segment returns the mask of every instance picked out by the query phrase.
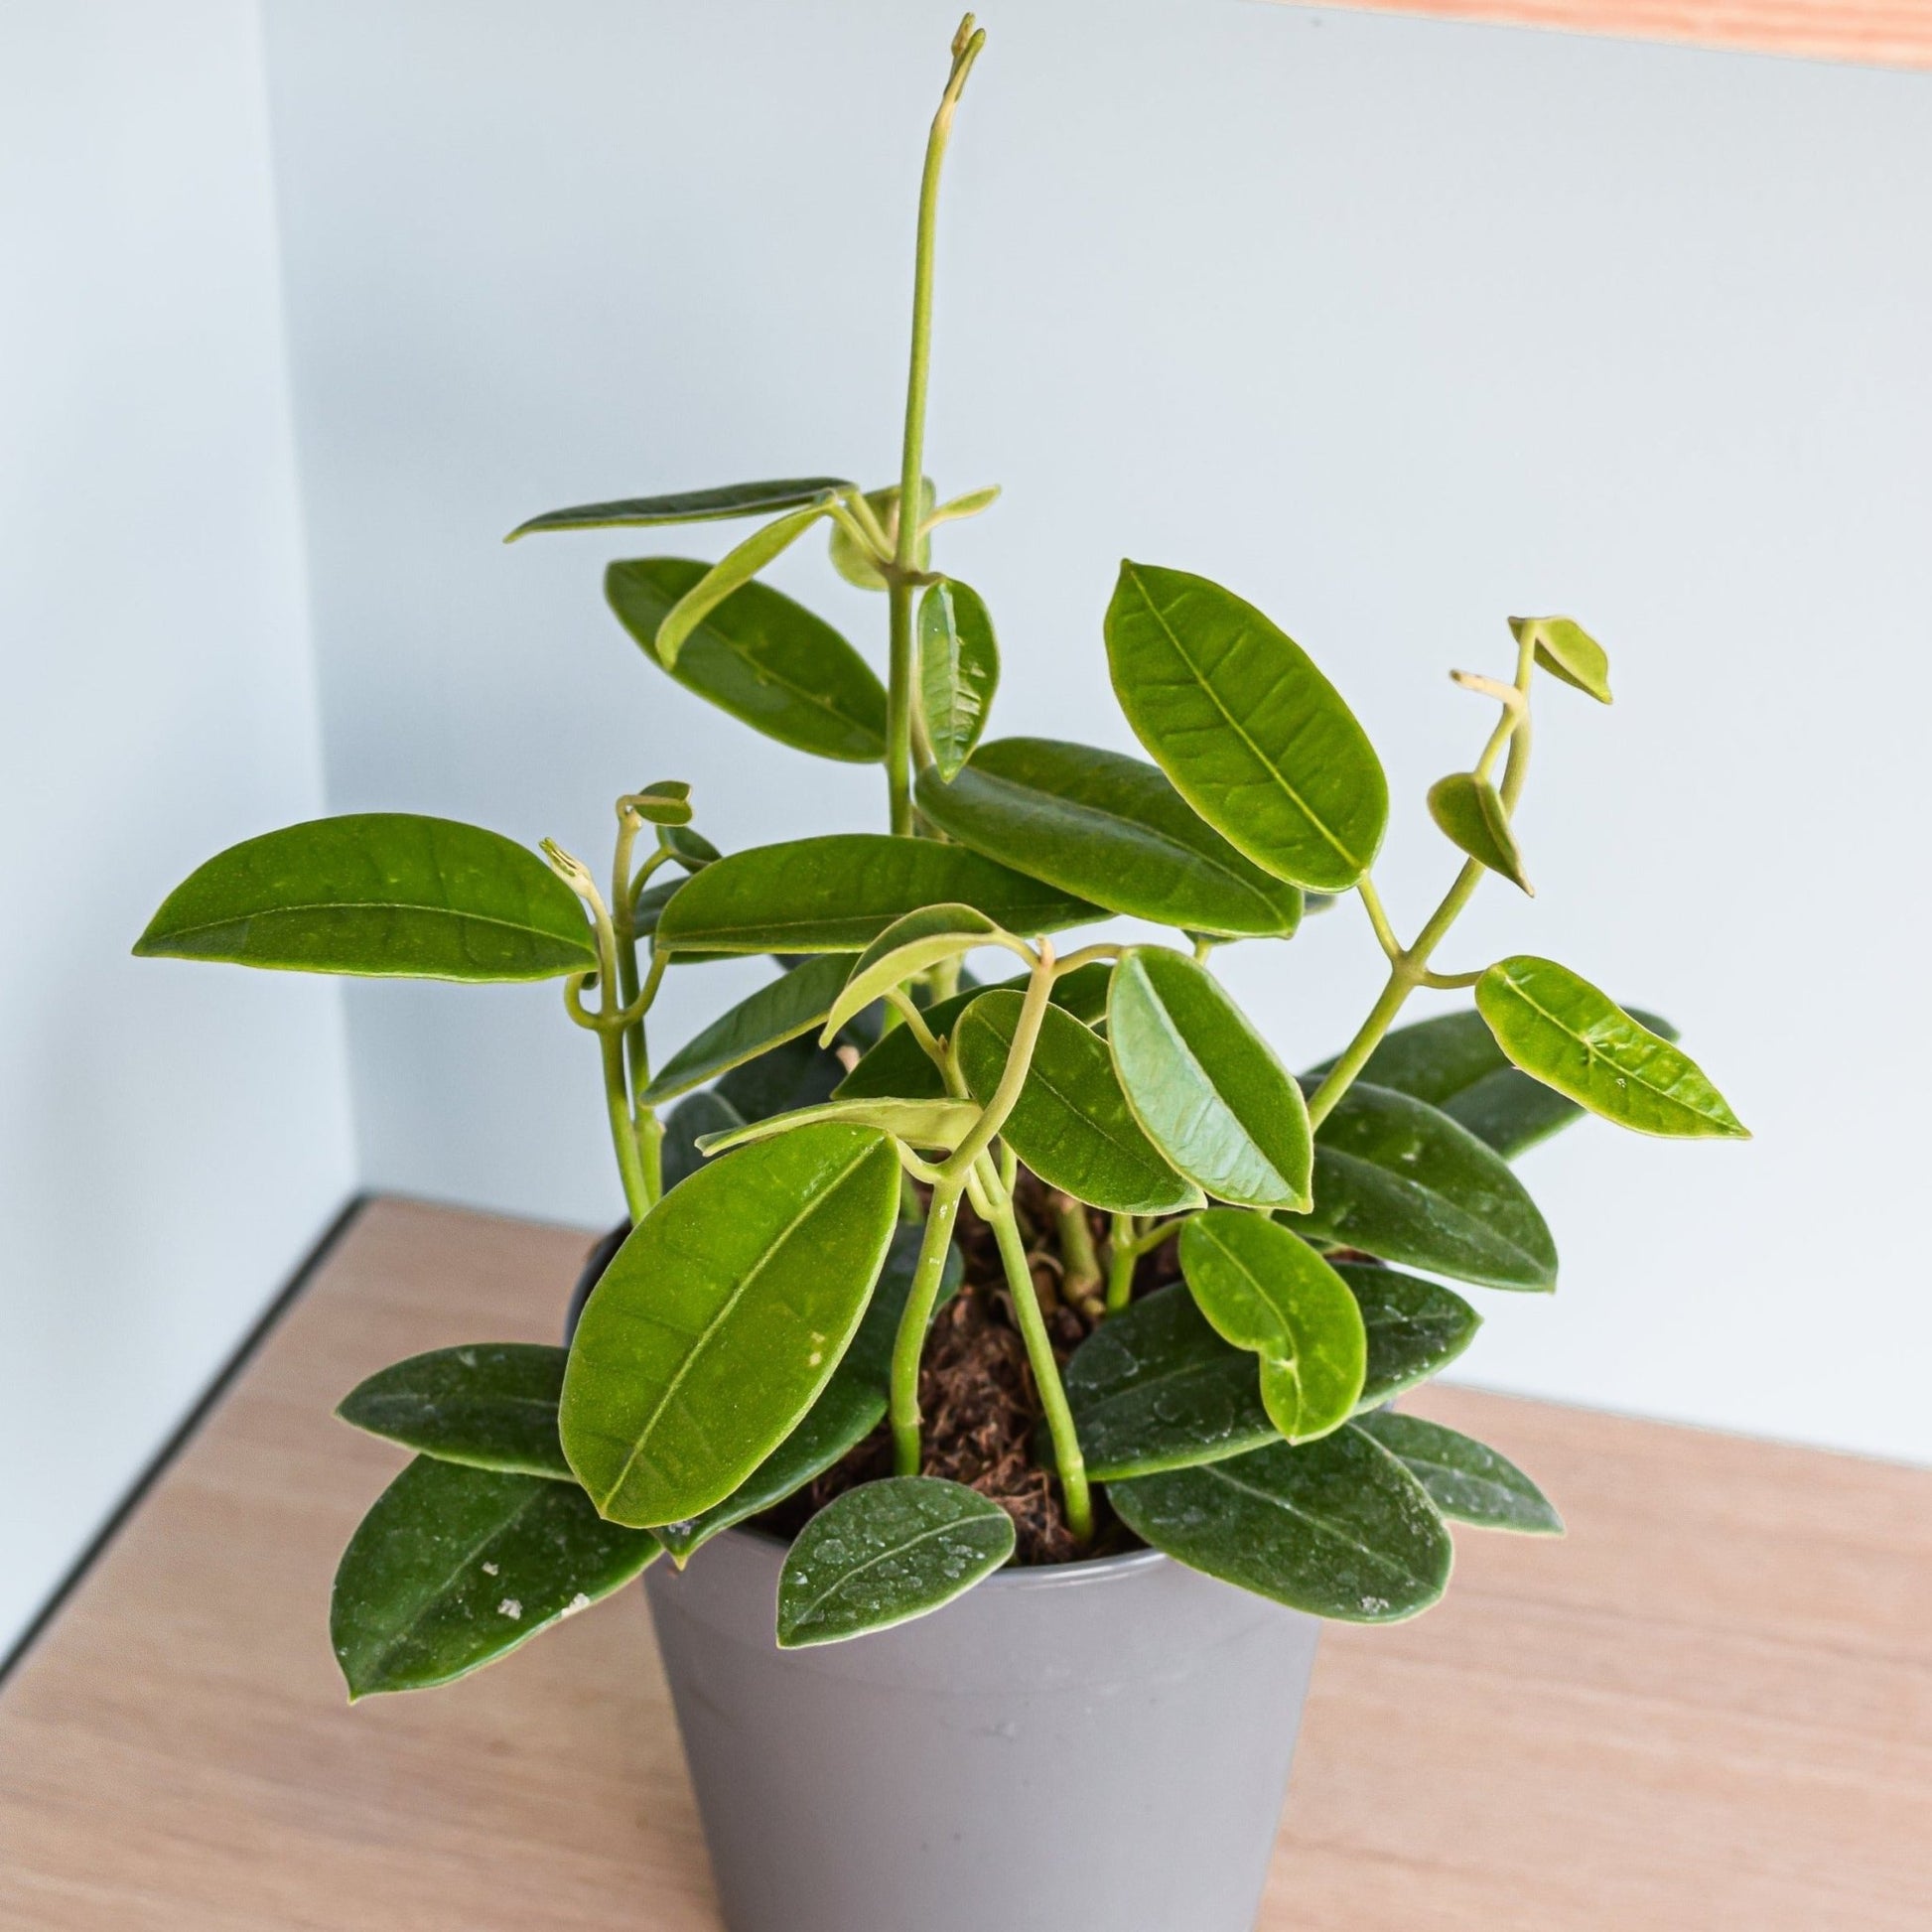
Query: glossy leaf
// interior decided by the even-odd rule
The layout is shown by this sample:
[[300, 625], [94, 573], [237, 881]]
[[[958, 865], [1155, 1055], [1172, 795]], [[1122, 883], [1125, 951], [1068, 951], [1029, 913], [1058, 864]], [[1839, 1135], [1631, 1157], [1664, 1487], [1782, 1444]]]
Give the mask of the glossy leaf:
[[393, 1364], [360, 1382], [337, 1408], [336, 1415], [352, 1426], [439, 1458], [482, 1468], [574, 1481], [558, 1437], [557, 1415], [566, 1355], [559, 1347], [516, 1343], [488, 1343], [435, 1350]]
[[1372, 862], [1387, 824], [1387, 781], [1368, 739], [1342, 699], [1306, 653], [1256, 608], [1203, 577], [1125, 561], [1105, 622], [1113, 684], [1135, 733], [1193, 808], [1253, 862], [1280, 879], [1311, 889], [1337, 892], [1353, 886]]
[[983, 734], [998, 683], [1000, 663], [995, 631], [982, 598], [968, 586], [949, 579], [929, 586], [922, 595], [918, 613], [920, 699], [939, 779], [948, 782], [955, 777]]
[[1450, 1539], [1425, 1488], [1407, 1468], [1353, 1424], [1312, 1444], [1276, 1444], [1227, 1460], [1111, 1483], [1108, 1494], [1118, 1514], [1143, 1540], [1186, 1565], [1313, 1615], [1354, 1622], [1389, 1622], [1412, 1616], [1441, 1597], [1453, 1563]]
[[688, 825], [693, 814], [689, 801], [690, 785], [682, 781], [660, 781], [629, 795], [624, 802], [644, 822], [661, 827], [680, 827]]
[[1510, 626], [1520, 643], [1528, 632], [1534, 632], [1536, 662], [1561, 681], [1579, 689], [1606, 705], [1612, 702], [1608, 679], [1607, 655], [1599, 644], [1572, 620], [1560, 617], [1528, 620], [1511, 618]]
[[722, 1134], [703, 1137], [700, 1150], [711, 1157], [824, 1121], [876, 1129], [913, 1148], [948, 1150], [966, 1137], [979, 1118], [980, 1108], [971, 1102], [941, 1099], [909, 1100], [889, 1097], [872, 1099], [835, 1099], [764, 1118]]
[[717, 1161], [665, 1195], [626, 1240], [589, 1300], [571, 1349], [560, 1415], [563, 1444], [573, 1469], [606, 1517], [644, 1527], [692, 1518], [730, 1494], [788, 1435], [828, 1381], [859, 1322], [897, 1221], [899, 1170], [890, 1142], [876, 1131], [831, 1122], [807, 1127]]
[[765, 1119], [830, 1099], [845, 1071], [845, 1063], [835, 1052], [819, 1047], [813, 1037], [799, 1036], [779, 1044], [722, 1075], [714, 1089], [746, 1122]]
[[665, 1117], [660, 1156], [663, 1188], [667, 1191], [705, 1166], [705, 1157], [697, 1144], [700, 1139], [724, 1133], [744, 1124], [742, 1115], [720, 1092], [709, 1090], [688, 1095]]
[[944, 1606], [1002, 1566], [1012, 1556], [1017, 1538], [1012, 1520], [1000, 1506], [961, 1484], [927, 1476], [898, 1476], [864, 1484], [841, 1494], [807, 1523], [787, 1552], [778, 1584], [777, 1637], [781, 1649], [840, 1641], [908, 1621]]
[[1558, 1258], [1549, 1229], [1527, 1192], [1498, 1155], [1446, 1115], [1416, 1099], [1357, 1081], [1316, 1132], [1312, 1209], [1310, 1214], [1282, 1217], [1296, 1230], [1336, 1245], [1356, 1248], [1388, 1261], [1501, 1289], [1548, 1290], [1555, 1287]]
[[1476, 987], [1476, 1007], [1504, 1052], [1519, 1068], [1590, 1111], [1634, 1131], [1664, 1137], [1749, 1139], [1748, 1132], [1699, 1066], [1671, 1042], [1648, 1030], [1588, 982], [1553, 961], [1518, 955], [1488, 967]]
[[653, 1106], [686, 1091], [822, 1023], [845, 982], [855, 955], [829, 954], [814, 957], [759, 989], [710, 1024], [667, 1060], [640, 1093], [642, 1103]]
[[759, 529], [702, 572], [656, 626], [653, 651], [665, 668], [675, 671], [684, 643], [712, 611], [749, 583], [825, 514], [823, 507], [816, 505], [789, 512]]
[[1108, 1040], [1121, 1086], [1140, 1125], [1172, 1166], [1213, 1197], [1247, 1206], [1305, 1209], [1311, 1204], [1311, 1138], [1303, 1092], [1239, 1009], [1204, 968], [1178, 953], [1141, 947], [1127, 954], [1113, 974], [1108, 1005]]
[[[909, 1098], [938, 1098], [945, 1088], [935, 1065], [906, 1029], [898, 1028], [885, 1034], [836, 1088], [840, 1098], [897, 1095]], [[1050, 996], [1052, 1003], [1085, 1025], [1103, 1017], [1113, 966], [1097, 961], [1056, 979]], [[923, 1016], [930, 1030], [941, 1038], [949, 1035], [963, 1013], [985, 989], [973, 988], [930, 1006]], [[1002, 989], [1025, 989], [1027, 974], [1000, 983]]]
[[1560, 1516], [1537, 1486], [1519, 1467], [1489, 1447], [1437, 1423], [1387, 1410], [1362, 1418], [1357, 1426], [1397, 1458], [1419, 1479], [1443, 1516], [1473, 1525], [1531, 1534], [1562, 1535], [1564, 1527]]
[[664, 847], [674, 860], [688, 872], [694, 873], [718, 860], [723, 856], [715, 845], [687, 826], [671, 826], [664, 828], [662, 836]]
[[852, 963], [848, 975], [826, 1018], [819, 1043], [829, 1045], [841, 1027], [865, 1008], [910, 979], [981, 946], [1010, 941], [999, 925], [968, 904], [945, 903], [918, 908], [895, 921]]
[[[1172, 1170], [1132, 1116], [1104, 1042], [1060, 1008], [1047, 1007], [1027, 1080], [1002, 1132], [1020, 1159], [1049, 1185], [1108, 1211], [1138, 1213], [1175, 1212], [1204, 1204], [1198, 1188]], [[957, 1023], [956, 1047], [960, 1068], [975, 1099], [986, 1105], [1000, 1083], [1023, 1004], [1018, 991], [993, 990], [979, 996]]]
[[204, 864], [168, 897], [133, 949], [139, 955], [216, 960], [272, 969], [477, 981], [537, 980], [596, 968], [597, 958], [589, 921], [575, 894], [537, 855], [492, 832], [458, 822], [406, 814], [357, 814], [309, 821], [242, 842]]
[[[840, 575], [860, 589], [885, 591], [887, 582], [871, 557], [839, 523], [834, 522], [830, 532], [830, 559]], [[898, 488], [896, 484], [865, 492], [865, 500], [891, 542], [897, 539]], [[930, 563], [930, 541], [923, 536], [915, 549], [915, 567], [923, 572]], [[936, 492], [930, 479], [922, 483], [922, 507], [930, 510]]]
[[1489, 870], [1516, 884], [1525, 894], [1534, 897], [1534, 890], [1525, 873], [1521, 851], [1500, 796], [1492, 782], [1467, 772], [1449, 775], [1432, 786], [1427, 801], [1432, 818], [1453, 845]]
[[[724, 598], [689, 631], [669, 672], [677, 681], [767, 736], [807, 753], [853, 762], [879, 761], [886, 755], [886, 690], [868, 663], [838, 631], [815, 615], [768, 585], [749, 583]], [[614, 562], [605, 573], [606, 600], [626, 630], [655, 662], [663, 662], [657, 643], [667, 616], [707, 575], [707, 565], [692, 560], [669, 557]]]
[[775, 844], [734, 854], [689, 880], [662, 910], [656, 931], [660, 947], [725, 952], [812, 952], [861, 950], [904, 914], [942, 901], [969, 904], [1009, 931], [1030, 936], [1100, 917], [1097, 909], [955, 845], [882, 835], [846, 834]]
[[804, 478], [749, 483], [699, 490], [586, 504], [549, 512], [526, 521], [508, 534], [506, 543], [535, 532], [656, 525], [730, 519], [821, 504], [853, 484], [835, 478]]
[[1469, 1304], [1449, 1289], [1386, 1267], [1360, 1263], [1331, 1263], [1356, 1300], [1364, 1326], [1367, 1348], [1364, 1382], [1357, 1409], [1375, 1408], [1434, 1375], [1466, 1350], [1480, 1324], [1480, 1317]]
[[479, 1469], [424, 1455], [408, 1464], [376, 1501], [355, 1531], [338, 1567], [331, 1605], [331, 1641], [352, 1698], [442, 1685], [497, 1659], [553, 1623], [592, 1604], [635, 1578], [661, 1549], [653, 1534], [604, 1521], [578, 1485], [532, 1475]]
[[1302, 894], [1256, 867], [1200, 818], [1158, 767], [1121, 754], [1050, 740], [1014, 737], [981, 747], [949, 785], [929, 771], [919, 778], [918, 807], [930, 821], [959, 842], [1114, 911], [1223, 935], [1291, 935], [1301, 917]]

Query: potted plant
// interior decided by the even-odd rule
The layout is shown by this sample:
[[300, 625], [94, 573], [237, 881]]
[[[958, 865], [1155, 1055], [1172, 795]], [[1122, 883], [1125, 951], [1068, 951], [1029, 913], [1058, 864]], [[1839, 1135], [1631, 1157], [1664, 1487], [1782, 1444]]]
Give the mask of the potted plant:
[[[331, 1634], [352, 1697], [446, 1683], [645, 1574], [728, 1919], [737, 1932], [1248, 1926], [1260, 1891], [1320, 1618], [1390, 1622], [1426, 1609], [1449, 1582], [1451, 1521], [1542, 1535], [1561, 1524], [1530, 1478], [1488, 1448], [1389, 1406], [1467, 1347], [1479, 1316], [1446, 1282], [1548, 1293], [1557, 1251], [1509, 1159], [1586, 1110], [1652, 1135], [1741, 1138], [1743, 1127], [1661, 1022], [1629, 1014], [1568, 968], [1528, 955], [1445, 971], [1438, 949], [1486, 876], [1530, 891], [1515, 826], [1540, 676], [1609, 703], [1605, 653], [1569, 618], [1514, 619], [1510, 674], [1454, 676], [1497, 713], [1473, 764], [1431, 788], [1428, 809], [1462, 859], [1439, 907], [1405, 939], [1372, 875], [1390, 804], [1381, 762], [1335, 686], [1268, 617], [1220, 585], [1173, 568], [1124, 563], [1103, 622], [1112, 687], [1151, 762], [1074, 743], [983, 737], [1001, 666], [985, 603], [931, 557], [939, 530], [992, 504], [992, 487], [940, 501], [925, 476], [923, 441], [937, 186], [955, 106], [985, 38], [966, 19], [924, 159], [903, 459], [893, 486], [819, 477], [590, 505], [538, 517], [512, 534], [759, 518], [718, 564], [654, 555], [609, 567], [609, 605], [661, 672], [789, 747], [885, 767], [888, 829], [719, 853], [695, 830], [688, 786], [659, 782], [620, 797], [610, 887], [549, 841], [536, 854], [480, 827], [393, 813], [330, 818], [253, 838], [207, 863], [165, 900], [136, 950], [272, 968], [480, 981], [560, 978], [569, 1017], [594, 1037], [629, 1222], [598, 1252], [569, 1348], [480, 1342], [398, 1362], [347, 1395], [343, 1417], [417, 1451], [358, 1528], [337, 1575]], [[1357, 897], [1387, 957], [1363, 1023], [1330, 1063], [1293, 1076], [1216, 978], [1219, 947], [1291, 940], [1309, 904]], [[844, 575], [885, 597], [888, 676], [759, 573], [812, 531]], [[647, 1027], [665, 972], [743, 954], [775, 954], [783, 970], [660, 1061]], [[1123, 914], [1170, 929], [1170, 942], [1067, 941], [1068, 930]], [[1393, 1029], [1417, 989], [1473, 989], [1473, 1008]], [[972, 981], [966, 957], [1006, 957], [1001, 983]]]

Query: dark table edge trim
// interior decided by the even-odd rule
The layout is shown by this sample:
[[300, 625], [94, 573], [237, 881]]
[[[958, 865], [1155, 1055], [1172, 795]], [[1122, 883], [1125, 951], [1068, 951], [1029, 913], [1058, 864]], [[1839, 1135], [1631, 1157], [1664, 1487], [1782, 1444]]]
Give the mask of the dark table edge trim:
[[0, 1662], [0, 1686], [2, 1690], [154, 1486], [188, 1445], [374, 1197], [360, 1190], [349, 1196], [178, 1425], [137, 1477]]

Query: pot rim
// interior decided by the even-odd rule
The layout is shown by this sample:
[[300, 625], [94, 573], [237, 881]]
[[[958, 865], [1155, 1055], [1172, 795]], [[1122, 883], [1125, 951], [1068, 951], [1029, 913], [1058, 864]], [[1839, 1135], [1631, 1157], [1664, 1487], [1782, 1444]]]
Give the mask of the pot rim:
[[[1111, 1556], [1050, 1565], [1022, 1566], [1009, 1564], [973, 1586], [975, 1592], [989, 1588], [1019, 1590], [1095, 1586], [1143, 1573], [1173, 1561], [1160, 1551], [1148, 1547]], [[782, 1552], [790, 1547], [787, 1541], [754, 1525], [741, 1523], [720, 1532], [720, 1536], [739, 1538]]]

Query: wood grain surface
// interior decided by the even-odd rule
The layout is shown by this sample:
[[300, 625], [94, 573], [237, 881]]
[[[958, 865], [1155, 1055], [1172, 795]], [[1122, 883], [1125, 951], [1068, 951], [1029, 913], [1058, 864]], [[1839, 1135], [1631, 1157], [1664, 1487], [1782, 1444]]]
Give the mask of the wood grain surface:
[[1329, 9], [1378, 11], [1634, 39], [1674, 42], [1865, 65], [1932, 69], [1932, 0], [1287, 0], [1291, 4]]
[[[326, 1639], [327, 1588], [340, 1546], [400, 1456], [330, 1420], [331, 1403], [375, 1366], [430, 1345], [554, 1335], [584, 1236], [395, 1201], [367, 1208], [220, 1407], [120, 1535], [0, 1694], [0, 1926], [7, 1932], [717, 1932], [705, 1862], [639, 1591], [627, 1591], [458, 1687], [345, 1707]], [[1409, 1626], [1327, 1633], [1263, 1923], [1270, 1932], [1561, 1932], [1580, 1927], [1703, 1932], [1921, 1932], [1932, 1923], [1932, 1473], [1441, 1389], [1414, 1406], [1478, 1431], [1528, 1465], [1565, 1507], [1572, 1533], [1561, 1543], [1458, 1534], [1458, 1574], [1445, 1606]]]

